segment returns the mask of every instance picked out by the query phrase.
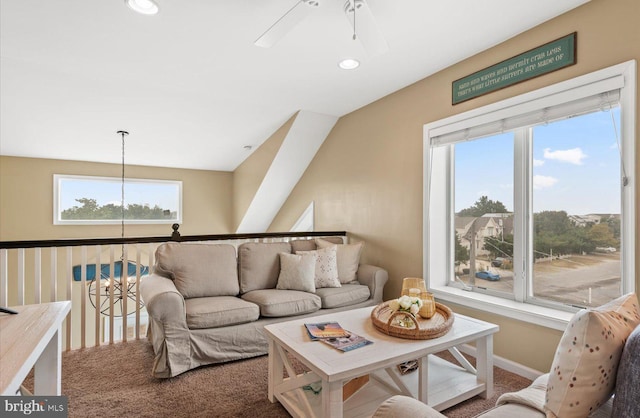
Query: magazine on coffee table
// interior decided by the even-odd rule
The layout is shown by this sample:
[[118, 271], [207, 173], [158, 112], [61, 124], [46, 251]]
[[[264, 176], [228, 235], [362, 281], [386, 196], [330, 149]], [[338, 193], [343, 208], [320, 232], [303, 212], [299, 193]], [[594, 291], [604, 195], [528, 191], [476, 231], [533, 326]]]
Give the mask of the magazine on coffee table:
[[350, 335], [346, 337], [331, 338], [327, 338], [321, 339], [321, 341], [339, 350], [346, 352], [368, 345], [373, 343], [373, 342], [363, 337], [353, 333], [350, 333]]
[[325, 322], [321, 323], [306, 323], [305, 326], [312, 340], [328, 338], [334, 338], [347, 337], [351, 334], [341, 327], [338, 322]]

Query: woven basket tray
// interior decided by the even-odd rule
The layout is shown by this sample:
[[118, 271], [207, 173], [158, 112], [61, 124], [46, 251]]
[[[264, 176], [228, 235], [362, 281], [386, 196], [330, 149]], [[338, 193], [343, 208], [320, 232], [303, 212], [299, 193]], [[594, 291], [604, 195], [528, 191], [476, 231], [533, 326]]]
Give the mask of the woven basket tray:
[[[429, 319], [425, 319], [407, 312], [393, 311], [389, 308], [388, 302], [384, 302], [374, 308], [371, 314], [371, 319], [373, 324], [377, 329], [386, 334], [397, 337], [416, 340], [421, 339], [430, 339], [439, 337], [447, 333], [452, 327], [454, 320], [454, 316], [450, 308], [442, 304], [436, 302], [436, 313]], [[412, 326], [404, 327], [395, 324], [396, 320], [405, 316], [411, 317]]]

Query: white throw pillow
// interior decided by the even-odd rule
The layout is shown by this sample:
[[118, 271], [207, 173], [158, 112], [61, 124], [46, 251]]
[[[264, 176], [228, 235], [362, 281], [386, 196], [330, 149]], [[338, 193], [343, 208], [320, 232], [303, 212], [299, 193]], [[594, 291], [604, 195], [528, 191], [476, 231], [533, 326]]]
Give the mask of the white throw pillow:
[[286, 290], [296, 290], [315, 293], [315, 280], [316, 258], [314, 254], [296, 254], [280, 253], [280, 265], [281, 267], [276, 288]]
[[315, 274], [315, 288], [337, 287], [341, 287], [341, 284], [338, 278], [338, 274], [336, 248], [334, 247], [330, 247], [328, 248], [320, 249], [312, 251], [297, 251], [296, 254], [312, 254], [316, 257]]
[[548, 417], [579, 418], [586, 417], [608, 400], [615, 386], [618, 364], [625, 342], [632, 331], [640, 322], [640, 312], [638, 308], [638, 300], [634, 292], [618, 298], [600, 307], [582, 310], [576, 313], [569, 323], [559, 343], [548, 379], [546, 399], [544, 407]]
[[337, 251], [337, 265], [339, 281], [343, 284], [356, 280], [356, 273], [358, 269], [363, 243], [361, 242], [354, 244], [336, 244], [319, 238], [315, 240], [317, 246], [321, 249], [335, 246]]

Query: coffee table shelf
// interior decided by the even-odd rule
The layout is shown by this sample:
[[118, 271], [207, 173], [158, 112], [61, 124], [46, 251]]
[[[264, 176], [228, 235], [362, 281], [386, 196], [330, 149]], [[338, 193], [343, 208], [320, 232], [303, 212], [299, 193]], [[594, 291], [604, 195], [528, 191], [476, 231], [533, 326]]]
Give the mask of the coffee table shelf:
[[[443, 410], [473, 396], [480, 394], [485, 390], [486, 384], [478, 383], [475, 376], [463, 368], [453, 364], [436, 356], [429, 356], [429, 398], [427, 403], [437, 410]], [[370, 417], [378, 406], [390, 396], [403, 393], [396, 387], [391, 387], [393, 383], [385, 371], [374, 371], [370, 376], [370, 381], [347, 400], [344, 402], [343, 417], [350, 418]], [[278, 394], [277, 398], [293, 417], [322, 416], [322, 399], [321, 394], [316, 394], [311, 391], [305, 390], [303, 392], [312, 411], [309, 413], [297, 394], [293, 391]], [[418, 375], [417, 371], [399, 377], [412, 391], [412, 396], [417, 399]]]
[[[400, 339], [381, 333], [374, 328], [369, 318], [372, 308], [363, 308], [355, 310], [267, 325], [265, 329], [269, 342], [269, 398], [271, 402], [279, 401], [293, 417], [370, 417], [379, 404], [396, 393], [414, 397], [428, 404], [437, 410], [442, 410], [477, 395], [488, 397], [493, 395], [493, 382], [492, 337], [499, 326], [457, 314], [452, 329], [442, 337], [426, 340], [412, 340]], [[312, 342], [304, 330], [304, 322], [322, 322], [337, 321], [346, 329], [371, 340], [374, 344], [344, 353], [319, 342]], [[369, 373], [370, 381], [343, 403], [342, 397], [342, 385], [352, 379]], [[477, 351], [476, 368], [469, 364], [455, 346], [474, 341]], [[399, 373], [397, 365], [403, 362], [418, 359], [419, 369], [404, 376]], [[309, 372], [296, 375], [290, 361], [291, 356], [309, 368]], [[461, 363], [461, 367], [434, 355], [447, 349]], [[321, 382], [322, 390], [318, 395], [301, 387], [314, 382]], [[289, 378], [283, 378], [283, 370], [287, 370]]]

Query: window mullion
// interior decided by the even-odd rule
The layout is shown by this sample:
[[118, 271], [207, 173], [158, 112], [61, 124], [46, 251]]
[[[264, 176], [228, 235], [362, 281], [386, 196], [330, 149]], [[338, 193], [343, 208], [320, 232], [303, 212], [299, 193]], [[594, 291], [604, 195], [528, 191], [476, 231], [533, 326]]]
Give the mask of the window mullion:
[[531, 235], [531, 179], [531, 165], [532, 157], [531, 142], [531, 128], [521, 128], [514, 131], [514, 283], [513, 288], [515, 301], [524, 302], [530, 293], [531, 273], [530, 261]]

